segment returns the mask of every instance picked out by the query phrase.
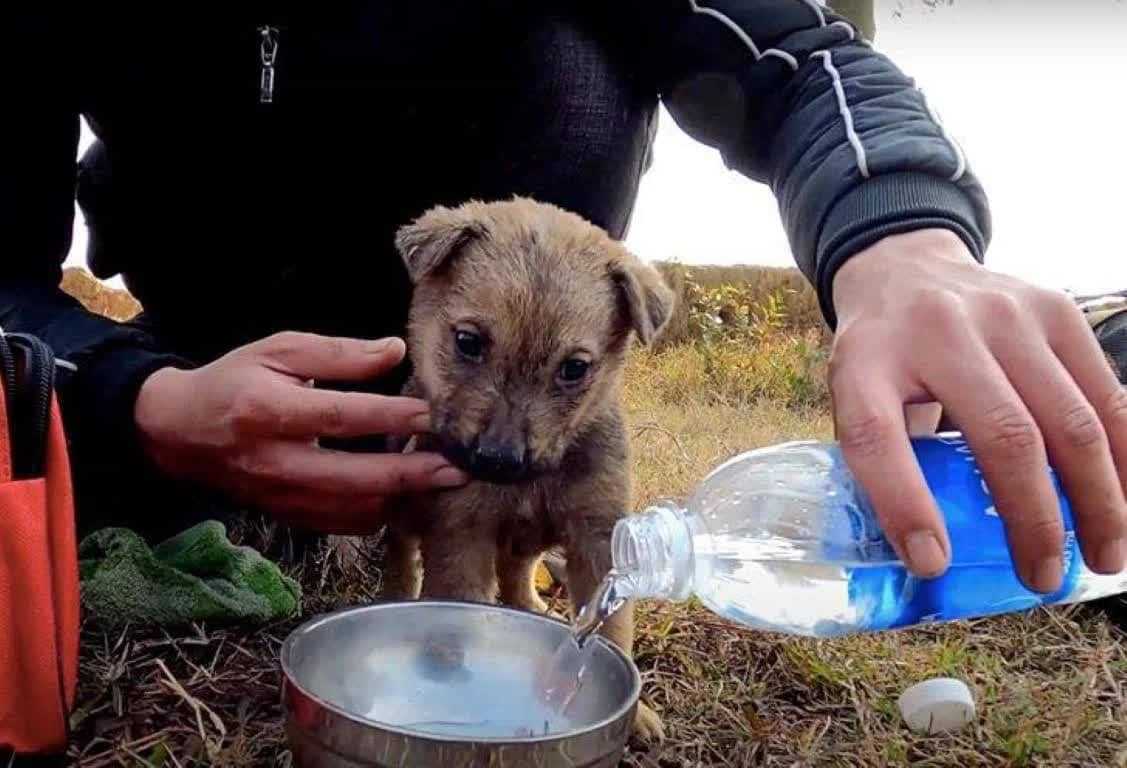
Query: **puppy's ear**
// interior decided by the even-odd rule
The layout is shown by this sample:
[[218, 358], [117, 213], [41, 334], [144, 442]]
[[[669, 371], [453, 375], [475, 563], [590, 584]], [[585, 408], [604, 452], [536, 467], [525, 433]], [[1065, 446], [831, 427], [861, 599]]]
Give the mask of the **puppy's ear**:
[[624, 248], [620, 248], [611, 261], [610, 274], [619, 292], [619, 297], [632, 329], [643, 344], [650, 345], [669, 320], [673, 310], [674, 295], [657, 269], [643, 262]]
[[439, 206], [430, 210], [411, 223], [400, 228], [396, 235], [395, 244], [413, 283], [417, 283], [423, 278], [447, 264], [467, 243], [486, 234], [485, 224], [474, 215], [474, 206], [465, 206], [455, 209]]

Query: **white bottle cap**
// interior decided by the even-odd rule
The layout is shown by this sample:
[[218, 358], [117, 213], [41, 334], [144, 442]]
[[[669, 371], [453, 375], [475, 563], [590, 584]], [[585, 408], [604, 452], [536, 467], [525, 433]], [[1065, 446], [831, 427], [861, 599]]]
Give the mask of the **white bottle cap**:
[[923, 681], [904, 691], [899, 700], [900, 711], [908, 726], [914, 731], [931, 734], [960, 729], [975, 719], [975, 704], [973, 696], [966, 684], [959, 680], [950, 678], [936, 678]]

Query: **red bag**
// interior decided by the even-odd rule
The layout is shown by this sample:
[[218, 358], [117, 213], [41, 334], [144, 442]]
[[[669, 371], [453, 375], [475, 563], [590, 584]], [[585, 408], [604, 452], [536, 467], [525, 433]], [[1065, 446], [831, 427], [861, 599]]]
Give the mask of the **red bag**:
[[4, 385], [0, 403], [0, 765], [9, 765], [13, 755], [60, 755], [66, 751], [69, 716], [76, 694], [80, 613], [75, 522], [72, 485], [63, 426], [54, 390], [55, 359], [49, 348], [33, 336], [0, 335], [0, 379]]

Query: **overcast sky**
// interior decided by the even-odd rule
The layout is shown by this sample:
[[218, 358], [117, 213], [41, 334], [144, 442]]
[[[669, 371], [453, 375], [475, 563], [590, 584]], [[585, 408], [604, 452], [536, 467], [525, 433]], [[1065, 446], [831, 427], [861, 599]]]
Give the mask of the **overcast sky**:
[[[1127, 176], [1127, 80], [1127, 3], [1122, 0], [960, 0], [931, 12], [922, 10], [921, 0], [877, 0], [877, 46], [921, 84], [952, 134], [958, 138], [991, 197], [996, 235], [987, 262], [995, 268], [1046, 286], [1091, 292], [1127, 288], [1127, 210], [1124, 205]], [[772, 194], [767, 189], [725, 169], [716, 152], [685, 137], [664, 113], [653, 168], [644, 180], [628, 243], [643, 258], [699, 263], [792, 265]], [[87, 236], [78, 216], [70, 264], [82, 264]]]
[[[958, 0], [931, 13], [918, 10], [920, 0], [905, 0], [902, 18], [894, 18], [896, 0], [877, 0], [877, 47], [920, 83], [952, 134], [959, 140], [991, 198], [996, 234], [987, 259], [992, 267], [1049, 287], [1093, 291], [1127, 288], [1127, 3], [1114, 0]], [[644, 182], [628, 242], [640, 255], [650, 259], [676, 258], [687, 263], [793, 264], [770, 191], [725, 169], [717, 153], [686, 138], [664, 114], [653, 167]]]

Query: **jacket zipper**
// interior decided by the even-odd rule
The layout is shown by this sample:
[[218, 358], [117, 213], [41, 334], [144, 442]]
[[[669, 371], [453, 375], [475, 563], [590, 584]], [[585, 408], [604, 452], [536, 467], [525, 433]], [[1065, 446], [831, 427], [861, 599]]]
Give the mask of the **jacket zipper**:
[[259, 93], [259, 104], [273, 104], [275, 89], [275, 63], [278, 51], [279, 33], [278, 28], [268, 25], [258, 26], [259, 38], [260, 70]]

